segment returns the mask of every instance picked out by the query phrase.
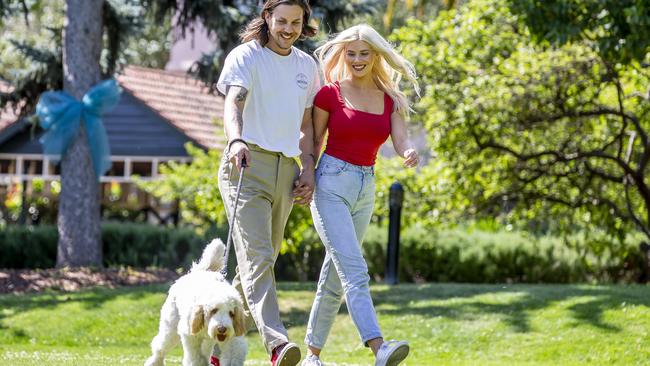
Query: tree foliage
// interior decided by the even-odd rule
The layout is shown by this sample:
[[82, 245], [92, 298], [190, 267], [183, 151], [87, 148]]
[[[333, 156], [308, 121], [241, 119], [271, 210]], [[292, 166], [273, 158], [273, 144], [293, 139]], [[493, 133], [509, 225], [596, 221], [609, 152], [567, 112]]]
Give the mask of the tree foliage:
[[[17, 1], [12, 4], [0, 4], [0, 15], [13, 16], [6, 18], [2, 26], [12, 38], [0, 42], [9, 42], [3, 46], [3, 57], [7, 54], [12, 62], [7, 65], [0, 65], [0, 78], [11, 81], [14, 87], [13, 93], [0, 94], [0, 108], [8, 103], [23, 106], [23, 114], [31, 113], [41, 93], [47, 90], [59, 90], [63, 88], [62, 37], [64, 13], [64, 2], [60, 0], [50, 1], [35, 0], [27, 2]], [[103, 4], [102, 19], [103, 29], [102, 76], [105, 77], [114, 73], [120, 62], [128, 60], [125, 50], [131, 38], [141, 36], [144, 30], [148, 29], [142, 21], [143, 12], [141, 7], [132, 4], [132, 0], [105, 0]], [[19, 7], [18, 3], [27, 5]], [[149, 57], [156, 57], [155, 53]]]
[[26, 0], [0, 0], [0, 26], [4, 25], [3, 24], [3, 19], [9, 16], [18, 13], [22, 13], [26, 17], [29, 11], [29, 7]]
[[[202, 24], [217, 40], [218, 46], [213, 53], [206, 54], [190, 69], [191, 73], [209, 85], [215, 85], [226, 54], [239, 43], [238, 35], [243, 26], [251, 19], [258, 16], [258, 0], [221, 1], [207, 0], [104, 0], [103, 5], [104, 42], [102, 58], [102, 72], [105, 77], [112, 75], [123, 64], [137, 64], [142, 66], [163, 67], [171, 46], [171, 30], [175, 29], [184, 34], [193, 32], [198, 24]], [[13, 59], [12, 64], [0, 65], [0, 79], [10, 80], [16, 86], [11, 94], [0, 95], [0, 108], [9, 103], [16, 105], [24, 101], [23, 113], [30, 113], [39, 95], [47, 89], [62, 89], [61, 36], [63, 13], [63, 1], [25, 0], [0, 0], [0, 26], [14, 34], [28, 34], [27, 38], [13, 41], [13, 47], [0, 43], [3, 60]], [[325, 32], [335, 32], [345, 25], [345, 21], [362, 14], [377, 11], [379, 0], [338, 1], [311, 1], [314, 16], [322, 25]], [[315, 48], [313, 41], [305, 40], [298, 45], [309, 52]], [[49, 23], [41, 24], [41, 18], [47, 18]], [[44, 35], [41, 31], [39, 25], [48, 30]], [[12, 50], [21, 55], [17, 60]], [[12, 27], [4, 25], [9, 19]], [[22, 17], [24, 25], [17, 24]]]
[[554, 222], [572, 228], [593, 225], [604, 227], [621, 237], [632, 226], [649, 236], [650, 196], [648, 174], [650, 119], [650, 105], [647, 92], [650, 84], [650, 73], [637, 65], [612, 64], [602, 57], [590, 42], [576, 42], [555, 48], [532, 43], [529, 31], [508, 8], [505, 1], [476, 0], [459, 9], [441, 13], [437, 19], [428, 23], [413, 21], [394, 35], [409, 59], [414, 61], [426, 88], [419, 106], [419, 117], [430, 133], [431, 142], [441, 161], [448, 163], [450, 184], [455, 190], [453, 198], [465, 201], [467, 210], [475, 215], [502, 215], [507, 220], [521, 219], [540, 222], [543, 228]]
[[437, 13], [441, 10], [449, 10], [455, 8], [468, 0], [404, 0], [400, 1], [396, 0], [387, 0], [384, 15], [383, 13], [382, 26], [383, 30], [388, 33], [392, 29], [403, 26], [405, 23], [406, 19], [414, 17], [419, 20], [434, 19]]
[[[114, 69], [126, 64], [160, 68], [164, 67], [168, 59], [171, 46], [171, 17], [167, 16], [154, 20], [153, 15], [145, 13], [141, 6], [136, 6], [127, 2], [105, 2], [105, 49], [102, 62], [105, 66], [106, 74], [110, 73], [109, 66]], [[42, 52], [46, 50], [55, 55], [54, 49], [60, 49], [64, 15], [63, 0], [37, 1], [31, 1], [26, 14], [16, 11], [8, 12], [0, 26], [6, 37], [0, 39], [0, 55], [2, 59], [0, 66], [0, 75], [5, 79], [11, 81], [21, 78], [22, 74], [38, 60], [27, 59], [24, 51], [15, 47], [11, 43], [25, 44]]]
[[443, 161], [435, 159], [429, 161], [427, 165], [421, 166], [416, 169], [408, 169], [403, 166], [403, 159], [398, 157], [388, 158], [380, 156], [377, 160], [375, 168], [376, 174], [376, 181], [375, 206], [373, 214], [373, 221], [381, 226], [388, 226], [389, 210], [389, 198], [391, 185], [399, 181], [404, 191], [404, 200], [402, 206], [402, 227], [406, 229], [412, 226], [418, 226], [431, 229], [442, 224], [447, 224], [470, 218], [462, 216], [463, 210], [459, 205], [465, 204], [460, 200], [452, 200], [448, 198], [454, 194], [449, 177], [451, 171]]
[[222, 152], [215, 150], [204, 151], [187, 143], [186, 148], [192, 159], [192, 164], [171, 162], [160, 167], [160, 173], [165, 178], [155, 181], [139, 182], [140, 186], [153, 195], [169, 202], [180, 200], [181, 222], [198, 227], [206, 227], [212, 225], [224, 225], [226, 221], [226, 215], [217, 184], [218, 170]]
[[632, 60], [643, 61], [650, 50], [650, 1], [646, 0], [568, 0], [508, 0], [514, 13], [522, 16], [532, 35], [538, 41], [545, 41], [561, 45], [571, 42], [587, 43], [604, 57], [609, 60], [627, 63]]
[[[56, 0], [50, 2], [24, 3], [25, 8], [18, 1], [0, 4], [0, 16], [5, 15], [4, 22], [0, 21], [0, 27], [6, 36], [0, 39], [0, 79], [4, 79], [13, 84], [15, 92], [4, 94], [0, 93], [0, 107], [8, 103], [14, 106], [21, 106], [23, 100], [27, 105], [27, 109], [33, 105], [42, 91], [49, 88], [61, 89], [63, 84], [62, 75], [62, 31], [64, 15], [63, 10], [63, 1]], [[26, 8], [29, 13], [21, 13]]]

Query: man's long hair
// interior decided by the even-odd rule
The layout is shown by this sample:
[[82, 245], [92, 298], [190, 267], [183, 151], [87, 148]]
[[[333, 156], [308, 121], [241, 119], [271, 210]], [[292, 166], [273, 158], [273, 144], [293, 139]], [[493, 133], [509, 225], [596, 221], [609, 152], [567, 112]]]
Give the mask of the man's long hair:
[[249, 22], [239, 36], [242, 43], [244, 43], [252, 40], [256, 40], [262, 45], [266, 45], [269, 40], [269, 28], [265, 20], [265, 16], [268, 14], [272, 14], [274, 9], [281, 5], [299, 5], [303, 10], [303, 23], [301, 35], [301, 38], [311, 37], [315, 35], [317, 31], [317, 29], [309, 24], [311, 13], [311, 9], [308, 0], [269, 0], [265, 2], [259, 17], [256, 18]]

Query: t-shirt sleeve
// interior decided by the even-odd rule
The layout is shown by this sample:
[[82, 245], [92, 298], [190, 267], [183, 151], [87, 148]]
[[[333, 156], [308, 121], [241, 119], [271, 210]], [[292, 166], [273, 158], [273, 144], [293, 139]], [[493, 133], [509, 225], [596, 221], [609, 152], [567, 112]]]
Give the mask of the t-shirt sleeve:
[[252, 73], [251, 66], [253, 63], [250, 54], [247, 53], [248, 49], [242, 46], [239, 46], [232, 50], [225, 59], [224, 65], [217, 83], [217, 87], [220, 92], [225, 95], [228, 87], [233, 85], [240, 86], [250, 91], [250, 88], [252, 84]]
[[314, 62], [313, 65], [313, 73], [312, 81], [310, 85], [309, 93], [306, 105], [306, 108], [311, 108], [313, 105], [315, 97], [317, 93], [321, 88], [321, 83], [318, 68]]
[[314, 99], [314, 105], [330, 113], [333, 109], [333, 101], [335, 101], [336, 96], [333, 84], [327, 84], [320, 89], [316, 95]]

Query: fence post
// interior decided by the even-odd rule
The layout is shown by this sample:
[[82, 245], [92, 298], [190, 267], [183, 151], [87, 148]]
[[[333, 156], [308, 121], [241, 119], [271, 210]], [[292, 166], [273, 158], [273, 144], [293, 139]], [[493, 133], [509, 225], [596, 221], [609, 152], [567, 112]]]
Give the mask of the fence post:
[[399, 244], [401, 216], [401, 212], [404, 194], [403, 186], [398, 182], [396, 182], [391, 185], [389, 195], [389, 223], [388, 242], [386, 254], [386, 266], [385, 283], [393, 285], [398, 283]]

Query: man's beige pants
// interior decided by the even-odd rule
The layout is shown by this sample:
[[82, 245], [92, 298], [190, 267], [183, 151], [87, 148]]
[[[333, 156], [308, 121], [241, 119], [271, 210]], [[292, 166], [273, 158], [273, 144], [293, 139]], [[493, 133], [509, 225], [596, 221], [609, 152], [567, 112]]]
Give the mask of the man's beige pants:
[[[299, 173], [298, 166], [294, 159], [286, 157], [280, 153], [267, 151], [252, 143], [249, 148], [251, 153], [251, 161], [245, 171], [237, 209], [236, 218], [233, 230], [233, 242], [238, 264], [237, 274], [233, 282], [243, 296], [268, 352], [288, 341], [287, 332], [280, 318], [274, 273], [274, 265], [279, 253], [283, 239], [284, 229], [293, 205], [293, 184]], [[219, 170], [219, 189], [229, 217], [232, 213], [240, 172], [226, 157], [225, 152]]]

